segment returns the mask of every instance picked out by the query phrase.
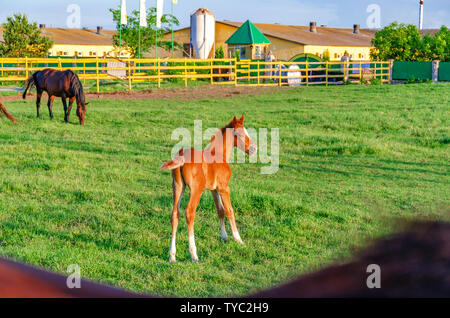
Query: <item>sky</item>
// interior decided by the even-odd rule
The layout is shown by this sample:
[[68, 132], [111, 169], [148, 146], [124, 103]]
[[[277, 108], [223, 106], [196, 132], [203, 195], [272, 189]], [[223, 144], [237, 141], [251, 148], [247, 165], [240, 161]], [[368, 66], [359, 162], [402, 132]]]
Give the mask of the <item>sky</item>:
[[[180, 21], [180, 28], [188, 26], [190, 13], [201, 7], [211, 10], [215, 15], [217, 20], [244, 21], [248, 19], [255, 23], [275, 23], [295, 25], [309, 25], [309, 21], [316, 21], [318, 25], [326, 25], [330, 27], [346, 27], [350, 28], [355, 24], [360, 24], [363, 29], [373, 26], [368, 19], [373, 12], [367, 12], [367, 8], [371, 5], [378, 5], [380, 14], [379, 25], [382, 27], [394, 21], [406, 23], [418, 24], [419, 0], [289, 0], [178, 0], [178, 4], [174, 4], [174, 14]], [[101, 25], [105, 29], [113, 29], [112, 16], [107, 8], [119, 7], [121, 0], [47, 0], [43, 1], [29, 0], [0, 0], [0, 23], [4, 23], [7, 17], [15, 13], [26, 13], [30, 20], [45, 24], [49, 27], [71, 27], [70, 18], [74, 4], [80, 7], [80, 27], [94, 28]], [[438, 28], [444, 24], [450, 27], [450, 0], [424, 0], [424, 28]], [[138, 8], [140, 0], [127, 0], [128, 13]], [[164, 13], [170, 13], [171, 0], [164, 0]], [[156, 0], [146, 0], [147, 7], [156, 6]]]

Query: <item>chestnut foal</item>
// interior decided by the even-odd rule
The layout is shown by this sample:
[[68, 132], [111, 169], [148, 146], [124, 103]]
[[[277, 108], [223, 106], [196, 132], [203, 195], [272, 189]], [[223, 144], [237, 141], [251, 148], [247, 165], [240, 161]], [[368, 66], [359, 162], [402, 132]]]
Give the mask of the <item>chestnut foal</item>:
[[187, 183], [191, 193], [186, 210], [186, 218], [188, 227], [189, 247], [192, 261], [198, 261], [194, 235], [194, 221], [196, 212], [202, 193], [205, 188], [211, 191], [220, 221], [222, 239], [227, 241], [227, 236], [224, 219], [226, 214], [229, 219], [234, 239], [239, 243], [243, 243], [236, 226], [234, 214], [230, 199], [230, 190], [228, 184], [231, 174], [231, 169], [229, 165], [229, 160], [234, 146], [250, 155], [256, 154], [257, 149], [243, 125], [244, 115], [238, 120], [235, 116], [230, 123], [215, 134], [212, 138], [209, 146], [202, 151], [195, 149], [181, 149], [174, 159], [163, 163], [161, 170], [172, 170], [173, 186], [173, 207], [171, 220], [172, 228], [172, 239], [169, 253], [171, 262], [175, 262], [176, 248], [176, 234], [180, 213], [180, 203]]

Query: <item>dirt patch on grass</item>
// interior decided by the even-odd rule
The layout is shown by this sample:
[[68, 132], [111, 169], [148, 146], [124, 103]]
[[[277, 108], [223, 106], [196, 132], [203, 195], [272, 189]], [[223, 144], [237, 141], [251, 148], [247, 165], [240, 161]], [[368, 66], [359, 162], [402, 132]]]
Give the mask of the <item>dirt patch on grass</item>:
[[[267, 87], [241, 86], [237, 87], [233, 86], [203, 85], [205, 86], [167, 88], [136, 90], [128, 91], [106, 92], [97, 93], [93, 92], [85, 92], [86, 99], [99, 99], [103, 98], [108, 99], [164, 99], [189, 100], [215, 98], [227, 98], [239, 95], [248, 95], [252, 96], [261, 94], [290, 89], [289, 87]], [[21, 93], [16, 96], [4, 96], [0, 97], [1, 100], [6, 101], [18, 100], [22, 99]], [[30, 93], [27, 98], [35, 98], [35, 93]]]

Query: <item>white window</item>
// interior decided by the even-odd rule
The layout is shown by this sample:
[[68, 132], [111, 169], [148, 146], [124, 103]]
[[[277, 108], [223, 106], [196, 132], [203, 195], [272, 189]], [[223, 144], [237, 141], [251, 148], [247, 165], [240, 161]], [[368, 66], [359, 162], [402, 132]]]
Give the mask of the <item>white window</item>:
[[263, 47], [261, 46], [256, 46], [255, 54], [255, 58], [259, 58], [259, 59], [263, 58]]

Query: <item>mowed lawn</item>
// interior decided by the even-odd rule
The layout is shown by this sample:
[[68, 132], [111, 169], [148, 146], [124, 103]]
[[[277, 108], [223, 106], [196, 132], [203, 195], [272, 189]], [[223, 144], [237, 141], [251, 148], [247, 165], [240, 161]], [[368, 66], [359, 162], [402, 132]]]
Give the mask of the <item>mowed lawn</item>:
[[[449, 209], [450, 176], [449, 153], [450, 84], [413, 84], [415, 85], [316, 87], [276, 90], [271, 94], [204, 100], [90, 100], [85, 127], [79, 126], [74, 112], [70, 124], [64, 124], [61, 101], [54, 103], [55, 120], [49, 119], [45, 101], [41, 109], [41, 119], [35, 118], [34, 100], [7, 102], [6, 106], [23, 124], [15, 125], [0, 118], [0, 255], [65, 274], [69, 264], [79, 264], [82, 277], [138, 292], [180, 296], [222, 296], [241, 295], [284, 282], [298, 274], [310, 272], [331, 264], [348, 260], [374, 239], [398, 231], [406, 220], [450, 220]], [[172, 182], [170, 173], [158, 171], [162, 162], [169, 159], [175, 140], [170, 140], [174, 128], [184, 127], [193, 132], [194, 120], [203, 120], [203, 129], [222, 126], [234, 116], [246, 114], [246, 126], [253, 128], [280, 128], [280, 169], [275, 175], [260, 175], [261, 163], [232, 164], [231, 195], [238, 225], [245, 245], [221, 241], [219, 223], [211, 195], [204, 192], [195, 221], [196, 240], [200, 263], [191, 263], [188, 248], [187, 228], [183, 212], [178, 230], [177, 263], [169, 265], [168, 256], [171, 234]], [[189, 195], [187, 191], [182, 202], [183, 211]]]

